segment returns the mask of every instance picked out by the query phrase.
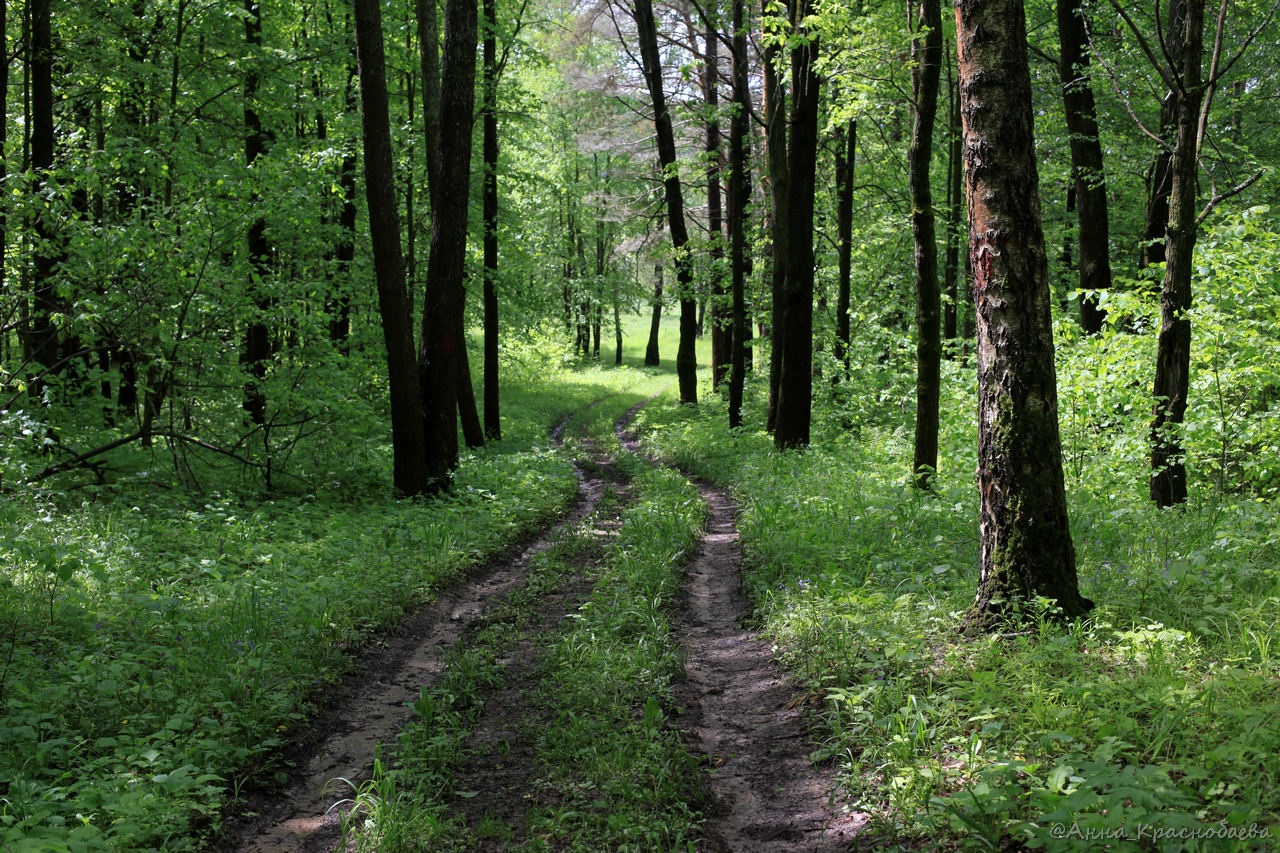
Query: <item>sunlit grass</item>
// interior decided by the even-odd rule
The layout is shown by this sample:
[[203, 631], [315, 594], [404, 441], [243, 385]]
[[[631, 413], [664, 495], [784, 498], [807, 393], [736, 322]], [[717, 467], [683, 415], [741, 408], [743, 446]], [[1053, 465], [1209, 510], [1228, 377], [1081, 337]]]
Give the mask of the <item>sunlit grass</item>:
[[[816, 756], [836, 763], [849, 796], [876, 818], [874, 831], [921, 836], [983, 850], [1014, 843], [1070, 850], [1073, 839], [1054, 838], [1055, 826], [1132, 833], [1112, 849], [1144, 849], [1133, 828], [1143, 822], [1173, 830], [1219, 825], [1273, 834], [1280, 812], [1280, 766], [1271, 758], [1280, 746], [1280, 671], [1276, 651], [1280, 583], [1277, 511], [1257, 501], [1220, 496], [1183, 512], [1160, 512], [1125, 489], [1098, 493], [1077, 488], [1070, 496], [1083, 592], [1100, 604], [1089, 620], [1065, 631], [1050, 617], [1007, 636], [962, 642], [956, 628], [976, 589], [977, 531], [970, 424], [960, 378], [944, 419], [943, 458], [936, 497], [919, 494], [906, 481], [912, 438], [907, 429], [868, 424], [837, 436], [844, 414], [820, 415], [813, 447], [780, 455], [760, 429], [728, 436], [721, 410], [653, 406], [642, 415], [647, 447], [702, 475], [732, 484], [743, 509], [740, 526], [758, 618], [777, 641], [784, 660], [824, 702], [826, 739]], [[1254, 849], [1260, 841], [1207, 835], [1178, 849]], [[1077, 483], [1103, 482], [1092, 474]]]

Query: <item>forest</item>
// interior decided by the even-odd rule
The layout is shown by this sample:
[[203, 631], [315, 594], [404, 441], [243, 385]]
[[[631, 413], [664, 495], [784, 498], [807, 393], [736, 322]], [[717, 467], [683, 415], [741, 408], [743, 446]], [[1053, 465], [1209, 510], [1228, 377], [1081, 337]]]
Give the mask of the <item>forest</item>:
[[0, 838], [3, 851], [694, 851], [991, 850], [1247, 851], [1280, 849], [1280, 294], [1280, 0], [671, 0], [17, 0], [0, 5]]

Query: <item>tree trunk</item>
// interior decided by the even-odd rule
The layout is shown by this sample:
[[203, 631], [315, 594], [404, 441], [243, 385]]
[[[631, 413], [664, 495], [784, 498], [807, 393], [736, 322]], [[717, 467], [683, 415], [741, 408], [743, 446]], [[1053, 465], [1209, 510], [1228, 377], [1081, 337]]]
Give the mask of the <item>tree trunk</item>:
[[[263, 425], [266, 421], [266, 398], [261, 383], [264, 378], [271, 353], [270, 332], [266, 322], [272, 311], [272, 301], [265, 293], [265, 280], [271, 275], [271, 248], [266, 235], [266, 220], [260, 216], [251, 223], [247, 236], [247, 244], [251, 275], [249, 291], [254, 302], [256, 316], [247, 324], [239, 360], [247, 375], [244, 390], [243, 407], [254, 424]], [[258, 0], [244, 0], [244, 23], [246, 44], [250, 54], [244, 84], [244, 118], [246, 165], [252, 169], [259, 156], [266, 152], [271, 136], [263, 127], [257, 108], [258, 72], [259, 54], [262, 42], [262, 19]], [[257, 202], [256, 190], [252, 201]]]
[[1079, 594], [1067, 513], [1061, 459], [1046, 255], [1040, 213], [1023, 0], [961, 0], [956, 7], [968, 209], [978, 333], [979, 409], [980, 577], [976, 599], [963, 624], [968, 634], [997, 629], [1005, 619], [1020, 617], [1038, 596], [1055, 600], [1065, 618], [1075, 618], [1093, 605]]
[[1185, 502], [1187, 495], [1186, 470], [1180, 431], [1186, 411], [1189, 387], [1193, 254], [1196, 242], [1198, 126], [1204, 92], [1201, 70], [1203, 47], [1204, 0], [1185, 0], [1182, 31], [1172, 35], [1182, 45], [1178, 54], [1181, 64], [1176, 70], [1180, 91], [1176, 139], [1171, 162], [1171, 185], [1166, 239], [1167, 255], [1161, 294], [1161, 328], [1158, 340], [1153, 394], [1155, 402], [1151, 434], [1152, 439], [1150, 497], [1158, 506], [1166, 507]]
[[459, 420], [465, 445], [469, 448], [485, 447], [485, 434], [480, 421], [469, 363], [469, 356], [465, 331], [460, 325], [457, 338], [459, 342], [457, 365], [459, 372], [457, 379], [458, 387], [458, 406]]
[[697, 403], [696, 350], [697, 303], [694, 298], [691, 263], [685, 248], [688, 242], [681, 185], [676, 169], [676, 154], [672, 124], [664, 96], [656, 27], [651, 0], [635, 0], [633, 12], [635, 17], [644, 75], [653, 105], [659, 160], [663, 173], [667, 215], [673, 243], [677, 276], [677, 288], [681, 306], [679, 343], [676, 361], [680, 400], [684, 405]]
[[[853, 200], [857, 133], [857, 120], [852, 118], [847, 123], [844, 135], [844, 147], [837, 149], [835, 168], [837, 203], [838, 279], [834, 353], [837, 360], [843, 363], [846, 379], [849, 368], [850, 320], [850, 301], [852, 246], [852, 204]], [[841, 377], [833, 374], [832, 383], [838, 382]]]
[[[356, 234], [356, 175], [357, 157], [354, 145], [349, 145], [344, 152], [340, 166], [339, 184], [342, 194], [342, 201], [339, 216], [339, 238], [335, 249], [336, 271], [334, 290], [329, 299], [329, 339], [345, 352], [349, 345], [351, 317], [351, 269], [354, 258]], [[348, 74], [344, 95], [348, 111], [354, 111], [356, 98], [352, 74]], [[408, 336], [412, 346], [412, 330]], [[407, 302], [411, 311], [412, 299]]]
[[656, 263], [655, 268], [655, 279], [650, 332], [646, 348], [644, 365], [657, 367], [660, 363], [659, 344], [659, 334], [664, 284], [663, 279], [664, 270], [662, 263]]
[[498, 253], [498, 201], [497, 170], [499, 150], [497, 114], [496, 0], [484, 0], [485, 29], [483, 51], [483, 148], [484, 170], [483, 176], [484, 258], [483, 292], [484, 400], [484, 432], [489, 439], [496, 440], [501, 438], [498, 347], [499, 327], [497, 285]]
[[707, 116], [705, 146], [708, 216], [709, 258], [709, 310], [711, 331], [712, 388], [717, 389], [728, 373], [731, 361], [731, 317], [725, 299], [723, 272], [724, 242], [721, 184], [721, 134], [718, 99], [719, 53], [718, 11], [714, 0], [706, 8], [708, 22], [705, 34], [705, 49], [706, 59], [703, 71], [703, 93]]
[[382, 30], [379, 0], [354, 0], [354, 12], [358, 51], [366, 186], [372, 244], [384, 340], [386, 345], [392, 422], [394, 486], [401, 495], [410, 496], [422, 493], [428, 486], [421, 400], [412, 337], [412, 308], [407, 298], [399, 238], [399, 227], [395, 195]]
[[424, 297], [418, 361], [423, 404], [428, 476], [431, 490], [445, 489], [458, 461], [458, 360], [465, 341], [460, 337], [465, 300], [464, 267], [467, 233], [467, 204], [461, 202], [469, 197], [473, 108], [478, 21], [475, 0], [448, 0], [445, 11], [445, 38], [442, 64], [439, 147], [434, 150], [438, 175], [436, 189], [432, 192], [433, 214], [430, 254]]
[[[1172, 188], [1172, 153], [1169, 147], [1162, 146], [1157, 153], [1148, 174], [1148, 196], [1140, 264], [1140, 269], [1166, 260], [1165, 238], [1170, 212], [1170, 195]], [[1168, 0], [1164, 47], [1165, 56], [1172, 67], [1180, 70], [1183, 66], [1183, 48], [1182, 35], [1185, 31], [1187, 0]], [[1171, 89], [1162, 101], [1160, 117], [1162, 138], [1170, 140], [1181, 119], [1180, 93]]]
[[614, 329], [615, 335], [615, 365], [623, 365], [623, 335], [621, 323], [621, 304], [620, 283], [615, 279], [612, 293]]
[[[30, 37], [27, 70], [30, 88], [30, 166], [34, 176], [32, 196], [39, 198], [54, 164], [55, 150], [55, 131], [53, 111], [53, 48], [50, 0], [32, 0], [30, 7]], [[60, 336], [52, 318], [60, 310], [55, 288], [54, 272], [61, 260], [52, 212], [38, 209], [35, 215], [36, 244], [34, 250], [30, 285], [33, 307], [24, 349], [26, 357], [47, 369], [52, 367], [60, 358]], [[36, 379], [29, 383], [30, 395], [37, 405], [43, 396], [45, 385], [44, 380]]]
[[[764, 126], [769, 204], [769, 248], [772, 264], [770, 279], [771, 304], [769, 333], [771, 349], [767, 430], [775, 432], [785, 337], [784, 296], [787, 271], [788, 171], [786, 105], [786, 94], [777, 70], [777, 62], [780, 46], [771, 40], [762, 50]], [[779, 9], [769, 0], [762, 0], [760, 15], [777, 17]], [[789, 16], [791, 0], [787, 0], [786, 7]]]
[[1063, 87], [1063, 98], [1070, 146], [1078, 222], [1079, 264], [1079, 308], [1081, 325], [1085, 332], [1091, 334], [1101, 331], [1106, 315], [1098, 306], [1098, 291], [1110, 289], [1109, 233], [1105, 175], [1094, 100], [1090, 82], [1087, 38], [1082, 0], [1057, 0], [1057, 16], [1060, 41], [1059, 77]]
[[930, 176], [942, 48], [940, 7], [939, 0], [921, 0], [918, 7], [912, 50], [916, 58], [913, 67], [914, 119], [908, 157], [912, 231], [914, 246], [917, 341], [917, 371], [916, 386], [917, 408], [912, 469], [915, 486], [930, 489], [938, 466], [941, 351], [941, 304], [937, 260], [936, 232]]
[[426, 159], [428, 179], [429, 202], [434, 212], [439, 181], [439, 164], [441, 105], [441, 76], [439, 50], [439, 33], [436, 0], [415, 0], [415, 5], [423, 94], [424, 134], [426, 145]]
[[745, 288], [747, 260], [746, 241], [747, 221], [746, 212], [751, 190], [746, 151], [751, 105], [751, 94], [748, 81], [747, 29], [744, 0], [732, 0], [732, 78], [734, 109], [730, 124], [729, 157], [730, 176], [728, 192], [732, 310], [730, 388], [728, 416], [730, 429], [741, 426], [745, 370], [746, 330]]
[[[962, 227], [963, 157], [961, 149], [962, 132], [957, 87], [949, 78], [948, 87], [949, 117], [947, 207], [947, 219], [945, 241], [943, 284], [947, 299], [944, 304], [943, 339], [954, 341], [958, 334], [958, 319], [961, 308], [961, 295], [959, 285], [959, 251]], [[953, 350], [948, 350], [948, 358], [952, 357]], [[948, 75], [950, 79], [950, 62]]]
[[[819, 51], [818, 35], [813, 32], [800, 32], [801, 41], [791, 50], [792, 90], [791, 139], [788, 151], [789, 171], [786, 228], [786, 273], [783, 297], [783, 327], [782, 356], [774, 430], [775, 446], [780, 449], [808, 445], [810, 437], [812, 385], [812, 326], [814, 279], [813, 227], [818, 130], [819, 78], [816, 67]], [[795, 12], [796, 30], [803, 30], [801, 23], [812, 11], [812, 0], [804, 0]]]

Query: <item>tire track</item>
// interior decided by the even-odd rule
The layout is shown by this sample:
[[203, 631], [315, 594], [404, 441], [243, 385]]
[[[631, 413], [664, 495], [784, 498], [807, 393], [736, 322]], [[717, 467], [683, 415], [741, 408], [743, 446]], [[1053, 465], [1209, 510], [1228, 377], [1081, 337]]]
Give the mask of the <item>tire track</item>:
[[[696, 479], [692, 481], [708, 507], [708, 521], [697, 555], [687, 570], [684, 603], [679, 621], [679, 640], [686, 650], [686, 680], [676, 692], [686, 710], [675, 721], [693, 747], [706, 756], [712, 769], [707, 778], [712, 806], [704, 828], [708, 838], [703, 849], [736, 853], [764, 853], [768, 851], [807, 851], [827, 853], [852, 849], [868, 817], [833, 805], [835, 782], [831, 770], [813, 767], [807, 758], [811, 743], [803, 711], [792, 700], [800, 691], [773, 658], [768, 641], [740, 625], [751, 610], [741, 587], [737, 506], [727, 491]], [[633, 407], [617, 425], [617, 437], [630, 452], [640, 455], [638, 440], [626, 428], [645, 402]]]
[[[296, 769], [282, 791], [253, 796], [236, 807], [214, 849], [242, 853], [303, 853], [335, 850], [341, 839], [341, 810], [332, 806], [350, 793], [333, 782], [343, 778], [357, 785], [370, 778], [376, 745], [393, 743], [413, 714], [408, 704], [417, 699], [421, 686], [437, 684], [444, 669], [445, 652], [484, 619], [485, 613], [525, 583], [532, 557], [549, 547], [561, 531], [581, 523], [598, 509], [608, 484], [606, 477], [575, 461], [574, 467], [579, 484], [576, 502], [562, 519], [532, 536], [514, 555], [499, 557], [465, 581], [446, 591], [365, 652], [350, 674], [326, 697], [324, 710], [285, 756]], [[552, 430], [552, 438], [559, 446], [565, 428], [575, 415], [567, 415]]]

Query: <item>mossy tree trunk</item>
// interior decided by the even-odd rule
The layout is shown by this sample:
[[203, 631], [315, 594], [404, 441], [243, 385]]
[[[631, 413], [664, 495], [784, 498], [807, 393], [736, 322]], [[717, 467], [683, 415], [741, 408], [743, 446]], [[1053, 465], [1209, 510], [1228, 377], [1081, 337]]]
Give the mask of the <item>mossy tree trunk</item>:
[[1061, 457], [1047, 267], [1038, 190], [1023, 0], [962, 0], [956, 6], [967, 199], [970, 212], [970, 252], [976, 305], [979, 397], [980, 580], [976, 599], [963, 624], [967, 634], [991, 630], [1024, 612], [1024, 606], [1038, 596], [1055, 600], [1065, 618], [1077, 617], [1093, 605], [1078, 592], [1074, 550], [1069, 530]]

